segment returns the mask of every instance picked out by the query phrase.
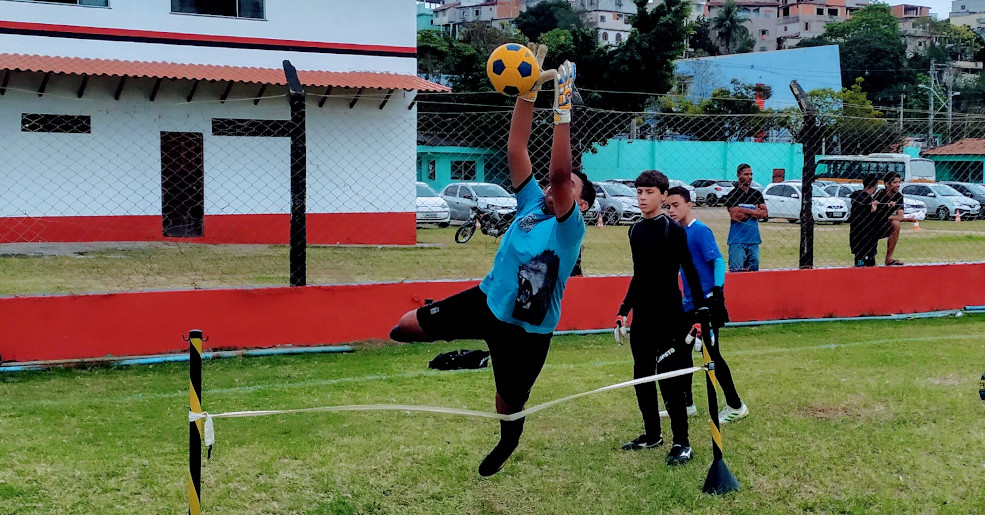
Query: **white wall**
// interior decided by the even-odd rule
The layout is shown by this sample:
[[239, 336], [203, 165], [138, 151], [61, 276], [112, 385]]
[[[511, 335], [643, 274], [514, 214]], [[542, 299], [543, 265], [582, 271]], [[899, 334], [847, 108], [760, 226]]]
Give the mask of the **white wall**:
[[[266, 20], [258, 20], [170, 13], [170, 0], [110, 0], [110, 7], [106, 8], [0, 0], [0, 20], [6, 21], [123, 29], [186, 34], [215, 35], [315, 42], [405, 47], [416, 48], [416, 3], [405, 0], [265, 0]], [[298, 69], [345, 71], [383, 71], [416, 74], [416, 60], [412, 58], [386, 57], [190, 46], [0, 34], [0, 52], [128, 60], [158, 61], [279, 68], [283, 59], [290, 59]]]
[[[36, 96], [41, 74], [13, 74], [7, 93], [0, 99], [0, 217], [161, 215], [160, 131], [202, 132], [204, 136], [206, 214], [289, 213], [290, 140], [284, 138], [223, 137], [211, 135], [212, 117], [286, 119], [290, 115], [285, 96], [265, 99], [253, 106], [257, 85], [237, 85], [224, 105], [217, 100], [225, 84], [201, 83], [193, 103], [185, 102], [191, 83], [186, 81], [165, 81], [155, 102], [146, 101], [154, 79], [128, 79], [120, 101], [111, 99], [118, 80], [110, 78], [91, 78], [84, 99], [77, 99], [78, 77], [54, 76], [43, 97]], [[316, 97], [309, 97], [307, 110], [308, 212], [414, 212], [416, 141], [416, 115], [407, 108], [414, 94], [397, 91], [381, 111], [382, 92], [366, 91], [353, 109], [348, 109], [352, 93], [338, 92], [320, 109]], [[21, 133], [21, 113], [78, 114], [91, 115], [92, 134]], [[268, 88], [267, 96], [284, 92]]]

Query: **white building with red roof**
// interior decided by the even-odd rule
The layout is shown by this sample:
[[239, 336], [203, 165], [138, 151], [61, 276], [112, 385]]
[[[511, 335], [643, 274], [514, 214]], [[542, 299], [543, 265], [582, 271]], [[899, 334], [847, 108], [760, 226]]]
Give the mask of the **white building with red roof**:
[[246, 122], [289, 119], [284, 61], [292, 62], [306, 91], [308, 242], [313, 243], [415, 243], [416, 92], [448, 89], [416, 77], [415, 3], [392, 0], [363, 0], [356, 2], [237, 0], [86, 0], [51, 2], [0, 0], [0, 164], [0, 243], [39, 241], [150, 241], [176, 238], [212, 243], [286, 243], [289, 237], [290, 189], [289, 138], [267, 134]]

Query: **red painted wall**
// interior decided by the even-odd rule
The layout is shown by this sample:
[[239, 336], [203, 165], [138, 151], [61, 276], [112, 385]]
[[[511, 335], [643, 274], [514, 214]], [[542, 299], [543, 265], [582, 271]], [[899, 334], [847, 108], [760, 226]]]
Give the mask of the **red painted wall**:
[[[98, 216], [30, 217], [0, 218], [0, 243], [39, 242], [153, 241], [175, 241], [210, 244], [289, 244], [290, 214], [250, 214], [246, 215], [205, 215], [205, 236], [194, 238], [166, 238], [162, 236], [162, 223], [160, 215], [132, 216]], [[308, 244], [369, 244], [416, 245], [416, 212], [395, 213], [310, 213], [306, 216]]]
[[[0, 356], [5, 361], [89, 358], [110, 355], [141, 355], [179, 351], [188, 347], [181, 339], [190, 328], [202, 329], [208, 338], [207, 348], [238, 348], [341, 343], [373, 338], [386, 338], [390, 328], [405, 311], [421, 306], [427, 298], [440, 299], [473, 285], [475, 281], [438, 282], [183, 291], [70, 296], [20, 297], [0, 298]], [[905, 313], [961, 308], [967, 305], [985, 305], [985, 264], [948, 265], [747, 272], [726, 274], [726, 294], [732, 321]], [[569, 280], [559, 330], [608, 328], [628, 286], [629, 277], [580, 277]]]

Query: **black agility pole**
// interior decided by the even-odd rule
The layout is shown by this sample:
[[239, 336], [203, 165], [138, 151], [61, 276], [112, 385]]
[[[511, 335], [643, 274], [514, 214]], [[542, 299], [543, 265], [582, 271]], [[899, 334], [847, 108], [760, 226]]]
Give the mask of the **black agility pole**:
[[[201, 515], [201, 445], [204, 432], [204, 421], [200, 419], [189, 423], [189, 515]], [[202, 389], [201, 382], [202, 360], [202, 331], [195, 329], [189, 331], [189, 335], [185, 340], [189, 342], [189, 396], [190, 412], [198, 414], [202, 414]]]
[[706, 373], [706, 380], [713, 449], [713, 461], [702, 489], [705, 494], [720, 495], [739, 490], [740, 486], [735, 476], [729, 469], [723, 459], [722, 442], [717, 400], [717, 381], [715, 377], [714, 365], [708, 350], [710, 345], [717, 344], [717, 336], [712, 334], [710, 323], [710, 310], [706, 307], [700, 307], [697, 312], [701, 327], [703, 344], [702, 349]]

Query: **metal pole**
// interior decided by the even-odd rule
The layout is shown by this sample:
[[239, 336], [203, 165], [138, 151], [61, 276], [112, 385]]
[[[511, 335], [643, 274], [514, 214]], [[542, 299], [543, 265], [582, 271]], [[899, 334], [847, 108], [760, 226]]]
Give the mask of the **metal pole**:
[[947, 84], [947, 142], [952, 143], [952, 115], [953, 93], [953, 69], [949, 66], [945, 73], [945, 76]]
[[899, 117], [899, 126], [902, 133], [903, 130], [903, 122], [904, 102], [905, 94], [901, 94], [900, 110]]
[[802, 197], [802, 203], [800, 212], [801, 228], [801, 234], [799, 264], [800, 268], [813, 268], [814, 260], [814, 222], [812, 206], [813, 194], [813, 186], [815, 179], [816, 159], [820, 146], [818, 141], [820, 129], [815, 108], [800, 85], [795, 80], [790, 83], [791, 90], [799, 104], [804, 119], [800, 139], [803, 146]]
[[291, 112], [290, 126], [288, 130], [291, 142], [290, 163], [291, 212], [290, 233], [290, 286], [304, 286], [306, 282], [306, 171], [305, 94], [296, 70], [289, 60], [284, 60], [283, 65], [289, 89], [289, 101]]
[[[201, 515], [201, 445], [204, 432], [204, 424], [202, 420], [189, 422], [189, 515]], [[202, 413], [201, 365], [202, 361], [202, 330], [190, 330], [187, 340], [189, 344], [189, 396], [190, 412], [195, 413]]]
[[704, 493], [718, 495], [739, 490], [740, 486], [734, 475], [728, 468], [723, 459], [722, 441], [719, 417], [718, 419], [717, 384], [714, 369], [714, 363], [711, 359], [708, 349], [710, 345], [717, 345], [717, 334], [713, 334], [710, 324], [710, 310], [706, 306], [698, 309], [698, 319], [701, 323], [703, 344], [702, 352], [706, 373], [706, 381], [712, 438], [713, 452], [713, 461], [702, 489]]
[[934, 132], [933, 126], [934, 106], [934, 95], [935, 73], [935, 62], [932, 58], [930, 72], [930, 86], [928, 94], [929, 100], [928, 131], [927, 147], [933, 146]]

